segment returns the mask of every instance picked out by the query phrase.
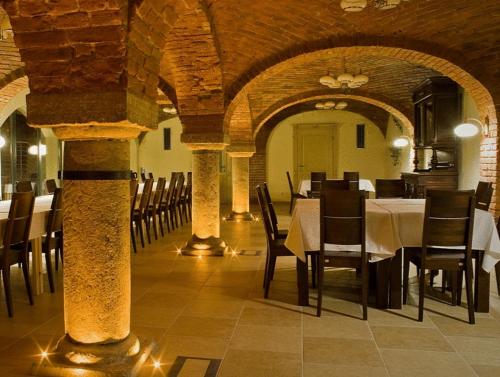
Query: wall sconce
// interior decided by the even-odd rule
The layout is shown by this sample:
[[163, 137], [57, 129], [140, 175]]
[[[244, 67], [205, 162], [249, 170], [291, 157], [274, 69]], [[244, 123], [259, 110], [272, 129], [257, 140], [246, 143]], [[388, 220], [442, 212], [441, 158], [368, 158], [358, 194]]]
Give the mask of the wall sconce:
[[479, 120], [475, 118], [468, 118], [463, 122], [454, 128], [454, 132], [457, 137], [462, 138], [472, 137], [476, 135], [481, 131], [483, 136], [489, 136], [489, 119], [487, 116], [484, 123]]
[[395, 139], [394, 139], [390, 148], [390, 156], [393, 160], [393, 166], [397, 166], [399, 163], [402, 149], [410, 145], [410, 141], [408, 137], [404, 136], [401, 136]]

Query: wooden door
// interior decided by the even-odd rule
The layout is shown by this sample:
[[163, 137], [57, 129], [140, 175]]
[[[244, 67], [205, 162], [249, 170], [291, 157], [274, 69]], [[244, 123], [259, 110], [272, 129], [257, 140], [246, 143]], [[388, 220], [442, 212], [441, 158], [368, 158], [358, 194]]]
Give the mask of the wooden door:
[[295, 165], [294, 178], [296, 187], [301, 180], [306, 179], [310, 179], [310, 173], [313, 171], [326, 171], [328, 179], [334, 177], [334, 139], [335, 125], [331, 124], [301, 124], [295, 126], [294, 131], [295, 153]]

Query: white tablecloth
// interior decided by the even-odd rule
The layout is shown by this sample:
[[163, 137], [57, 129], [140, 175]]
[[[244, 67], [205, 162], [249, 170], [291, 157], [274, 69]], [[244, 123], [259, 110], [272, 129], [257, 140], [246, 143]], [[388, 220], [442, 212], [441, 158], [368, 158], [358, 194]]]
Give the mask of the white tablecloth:
[[[311, 182], [310, 178], [305, 180], [301, 180], [301, 181], [299, 185], [299, 190], [298, 190], [301, 195], [307, 196], [307, 190], [308, 192], [311, 188]], [[368, 191], [375, 192], [375, 189], [371, 181], [367, 179], [360, 179], [359, 182], [359, 189], [362, 190]]]
[[[366, 201], [366, 249], [370, 256], [370, 261], [377, 261], [394, 256], [396, 251], [402, 247], [421, 246], [425, 203], [425, 199], [373, 199]], [[319, 235], [320, 231], [319, 206], [319, 199], [298, 199], [293, 212], [288, 235], [285, 244], [296, 256], [305, 262], [305, 251], [319, 250], [320, 246]], [[500, 259], [500, 241], [492, 213], [476, 209], [475, 216], [472, 248], [478, 250], [485, 250], [482, 268], [489, 273]], [[356, 248], [348, 248], [331, 245], [331, 249], [354, 250]]]

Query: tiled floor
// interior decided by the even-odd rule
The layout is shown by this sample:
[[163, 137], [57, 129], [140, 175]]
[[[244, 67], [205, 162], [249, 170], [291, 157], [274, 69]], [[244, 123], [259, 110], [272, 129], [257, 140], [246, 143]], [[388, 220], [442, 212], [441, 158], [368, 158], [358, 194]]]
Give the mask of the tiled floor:
[[[265, 253], [265, 239], [261, 222], [248, 223], [222, 223], [222, 235], [237, 255], [228, 255], [223, 258], [180, 257], [175, 251], [190, 235], [190, 226], [169, 234], [132, 256], [132, 331], [139, 336], [156, 340], [158, 346], [152, 358], [143, 369], [140, 376], [201, 377], [215, 375], [206, 370], [218, 370], [219, 377], [370, 376], [500, 376], [500, 303], [492, 280], [492, 309], [490, 314], [479, 314], [475, 326], [467, 325], [467, 310], [426, 299], [425, 321], [421, 323], [416, 321], [415, 294], [411, 303], [402, 310], [386, 311], [369, 308], [368, 321], [360, 321], [361, 311], [358, 301], [358, 286], [351, 271], [339, 270], [327, 273], [327, 285], [323, 316], [317, 319], [314, 307], [304, 308], [296, 306], [295, 263], [294, 258], [280, 258], [268, 301], [262, 298], [262, 282]], [[0, 303], [0, 376], [28, 376], [30, 364], [38, 362], [40, 352], [55, 342], [64, 333], [61, 286], [62, 271], [58, 273], [57, 293], [38, 296], [33, 307], [28, 306], [21, 275], [13, 266], [15, 313], [14, 319], [7, 318], [4, 301]], [[160, 368], [153, 368], [152, 361], [160, 361]], [[311, 304], [315, 303], [313, 290]]]

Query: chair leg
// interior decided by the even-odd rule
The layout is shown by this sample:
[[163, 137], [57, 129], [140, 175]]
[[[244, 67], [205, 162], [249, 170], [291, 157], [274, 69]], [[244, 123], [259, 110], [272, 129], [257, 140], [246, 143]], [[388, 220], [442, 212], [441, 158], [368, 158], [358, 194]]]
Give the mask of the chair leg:
[[322, 306], [322, 295], [324, 280], [324, 258], [322, 254], [321, 254], [317, 256], [318, 262], [317, 260], [318, 268], [318, 273], [317, 294], [317, 316], [319, 317], [321, 316]]
[[363, 316], [363, 320], [367, 320], [368, 298], [369, 276], [369, 272], [367, 256], [365, 254], [364, 258], [366, 259], [362, 262], [361, 272], [362, 276], [362, 296]]
[[177, 209], [178, 212], [181, 225], [182, 226], [184, 225], [183, 221], [182, 208], [181, 204], [178, 204]]
[[290, 200], [289, 214], [293, 213], [292, 212], [293, 206], [293, 202], [294, 200], [293, 195]]
[[24, 259], [21, 264], [22, 264], [23, 273], [24, 277], [25, 284], [28, 295], [30, 305], [34, 304], [30, 279], [29, 272], [28, 262], [28, 258], [24, 256]]
[[425, 270], [424, 266], [421, 266], [420, 270], [419, 279], [419, 295], [418, 316], [418, 321], [421, 322], [423, 321], [424, 299], [425, 279]]
[[158, 240], [158, 233], [157, 226], [156, 217], [154, 213], [152, 213], [152, 215], [150, 219], [150, 223], [152, 220], [154, 234], [155, 240]]
[[269, 267], [269, 261], [270, 257], [269, 250], [266, 255], [266, 259], [264, 272], [263, 287], [264, 289], [266, 286], [266, 284]]
[[465, 268], [466, 288], [466, 292], [468, 309], [469, 321], [470, 325], [475, 323], [474, 304], [472, 296], [472, 264], [471, 260], [467, 260]]
[[462, 297], [463, 284], [463, 280], [464, 270], [460, 270], [458, 271], [457, 280], [457, 294], [456, 303], [459, 307], [461, 305]]
[[159, 210], [156, 215], [158, 216], [159, 227], [160, 229], [161, 236], [164, 237], [164, 230], [162, 216], [162, 212], [163, 211]]
[[[133, 248], [134, 253], [138, 253], [137, 252], [136, 240], [134, 231], [133, 222], [131, 222], [130, 226], [131, 236], [131, 240]], [[57, 266], [57, 263], [56, 261], [56, 265]], [[55, 260], [57, 261], [57, 259]], [[56, 267], [56, 269], [58, 268]], [[57, 251], [56, 252], [57, 254]]]
[[457, 289], [458, 273], [457, 271], [450, 271], [451, 283], [451, 304], [452, 306], [456, 306], [457, 304], [457, 299], [458, 293]]
[[441, 293], [444, 294], [446, 290], [447, 282], [447, 272], [446, 270], [442, 270], [442, 276], [441, 289]]
[[144, 236], [143, 231], [142, 221], [140, 218], [138, 222], [136, 222], [136, 229], [140, 230], [139, 231], [139, 232], [141, 243], [142, 248], [146, 247], [145, 246]]
[[311, 259], [311, 263], [312, 283], [312, 288], [316, 288], [316, 284], [317, 266], [317, 256], [316, 254], [312, 254], [310, 255]]
[[49, 249], [45, 254], [46, 266], [49, 283], [49, 285], [51, 293], [55, 293], [54, 280], [52, 268], [51, 257], [51, 253]]
[[407, 305], [408, 292], [409, 272], [410, 262], [409, 258], [405, 252], [404, 256], [403, 271], [403, 304]]
[[151, 244], [150, 228], [150, 224], [149, 219], [147, 215], [148, 214], [144, 214], [143, 219], [145, 223], [147, 239], [148, 240], [148, 244]]
[[13, 316], [13, 307], [11, 290], [10, 281], [10, 267], [7, 267], [7, 270], [2, 270], [2, 274], [4, 289], [5, 295], [8, 314], [9, 318]]
[[269, 264], [270, 264], [268, 272], [266, 278], [265, 290], [264, 294], [264, 298], [268, 298], [268, 296], [270, 285], [272, 278], [276, 261], [276, 256], [272, 256], [272, 254], [269, 259]]

